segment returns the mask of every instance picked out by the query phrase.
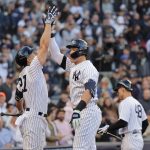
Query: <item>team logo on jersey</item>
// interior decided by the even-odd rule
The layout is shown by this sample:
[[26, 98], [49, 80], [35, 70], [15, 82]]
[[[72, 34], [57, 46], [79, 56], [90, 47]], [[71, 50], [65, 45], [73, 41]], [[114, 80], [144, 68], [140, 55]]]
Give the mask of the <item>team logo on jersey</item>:
[[73, 77], [74, 81], [80, 80], [79, 79], [79, 77], [81, 73], [79, 69], [79, 71], [76, 70], [73, 74]]

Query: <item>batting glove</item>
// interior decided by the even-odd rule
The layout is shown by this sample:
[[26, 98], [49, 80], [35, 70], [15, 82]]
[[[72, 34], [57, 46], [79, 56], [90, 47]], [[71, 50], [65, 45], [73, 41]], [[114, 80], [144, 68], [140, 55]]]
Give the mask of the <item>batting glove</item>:
[[97, 133], [102, 135], [107, 132], [107, 131], [109, 127], [109, 125], [105, 125], [105, 126], [98, 129]]
[[58, 10], [56, 6], [52, 6], [54, 7], [49, 7], [45, 20], [45, 24], [52, 24], [55, 20], [55, 18], [58, 14]]
[[80, 126], [80, 111], [78, 110], [74, 110], [72, 115], [71, 122], [70, 122], [73, 128], [76, 129]]

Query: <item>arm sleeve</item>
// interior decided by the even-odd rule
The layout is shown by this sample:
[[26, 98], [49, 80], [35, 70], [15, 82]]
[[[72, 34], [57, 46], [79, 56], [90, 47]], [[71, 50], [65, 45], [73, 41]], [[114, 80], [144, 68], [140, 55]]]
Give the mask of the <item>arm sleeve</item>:
[[147, 119], [143, 121], [142, 122], [142, 135], [144, 133], [147, 128], [149, 124]]
[[60, 65], [61, 65], [61, 64], [63, 60], [64, 54], [61, 53], [59, 48], [55, 40], [55, 38], [51, 38], [51, 40], [49, 46], [49, 51], [51, 55], [52, 59], [53, 60]]
[[141, 104], [142, 108], [142, 121], [146, 120], [147, 118], [146, 112], [145, 111], [142, 105]]
[[69, 72], [70, 72], [70, 67], [71, 69], [74, 65], [75, 64], [71, 63], [70, 59], [65, 56], [65, 55], [61, 53], [59, 48], [55, 40], [55, 38], [51, 38], [51, 40], [49, 46], [49, 51], [51, 55], [52, 59], [53, 60], [58, 64], [65, 70]]
[[128, 101], [122, 101], [119, 106], [119, 119], [123, 120], [127, 122], [129, 122], [129, 120], [131, 112], [130, 105], [126, 102]]
[[16, 101], [20, 101], [23, 97], [23, 92], [19, 91], [16, 87], [15, 99]]
[[118, 130], [118, 129], [126, 127], [128, 124], [127, 122], [121, 119], [119, 120], [114, 124], [110, 125], [107, 131], [110, 132], [115, 131], [113, 130]]

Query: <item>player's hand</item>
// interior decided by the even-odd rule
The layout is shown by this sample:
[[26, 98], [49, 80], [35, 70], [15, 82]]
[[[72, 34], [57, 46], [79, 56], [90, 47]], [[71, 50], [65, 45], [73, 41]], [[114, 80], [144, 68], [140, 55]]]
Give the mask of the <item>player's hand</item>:
[[109, 125], [105, 125], [105, 126], [98, 129], [97, 133], [102, 135], [107, 132], [107, 131], [109, 127]]
[[80, 111], [78, 110], [74, 110], [72, 116], [71, 121], [70, 122], [73, 128], [75, 129], [79, 127], [80, 125]]
[[45, 24], [52, 24], [55, 20], [55, 18], [58, 14], [58, 10], [56, 6], [51, 6], [53, 7], [49, 7], [45, 20]]

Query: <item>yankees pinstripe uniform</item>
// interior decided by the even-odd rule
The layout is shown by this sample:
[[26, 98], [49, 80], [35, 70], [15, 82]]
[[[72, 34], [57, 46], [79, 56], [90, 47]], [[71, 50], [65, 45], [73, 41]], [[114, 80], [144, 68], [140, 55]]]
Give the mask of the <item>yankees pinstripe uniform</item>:
[[116, 88], [114, 90], [117, 92], [118, 98], [121, 101], [119, 105], [119, 118], [117, 122], [113, 124], [109, 125], [105, 125], [104, 127], [99, 128], [98, 133], [102, 134], [105, 133], [114, 131], [119, 129], [119, 134], [122, 135], [123, 139], [122, 138], [121, 150], [142, 150], [143, 148], [143, 139], [142, 135], [145, 131], [148, 125], [148, 122], [146, 114], [142, 106], [136, 99], [132, 97], [132, 93], [133, 89], [132, 88], [132, 84], [130, 80], [125, 80], [127, 79], [123, 80], [120, 80], [117, 84]]
[[28, 150], [43, 150], [43, 149], [45, 145], [45, 138], [47, 126], [47, 122], [45, 118], [43, 118], [47, 116], [48, 96], [48, 92], [45, 78], [42, 71], [42, 67], [46, 61], [48, 50], [49, 43], [49, 39], [51, 34], [51, 26], [52, 22], [54, 22], [57, 15], [57, 8], [55, 6], [47, 8], [49, 9], [48, 10], [44, 23], [45, 21], [45, 26], [44, 31], [40, 40], [40, 45], [36, 55], [34, 52], [34, 49], [28, 46], [23, 46], [17, 53], [15, 59], [17, 64], [21, 67], [22, 67], [22, 70], [19, 76], [15, 97], [16, 101], [16, 105], [19, 111], [22, 112], [24, 111], [22, 98], [23, 99], [25, 100], [25, 111], [22, 115], [17, 118], [16, 123], [20, 128], [21, 133], [23, 137], [23, 149]]
[[135, 150], [142, 150], [143, 148], [143, 139], [141, 131], [142, 129], [142, 121], [143, 121], [147, 119], [147, 117], [143, 108], [141, 104], [135, 99], [131, 96], [129, 97], [128, 97], [120, 103], [119, 108], [119, 118], [128, 122], [128, 126], [123, 128], [119, 129], [119, 134], [124, 135], [126, 135], [123, 138], [121, 148], [123, 150], [130, 150], [128, 149]]
[[[17, 89], [20, 91], [24, 91], [23, 96], [26, 106], [26, 110], [23, 115], [23, 118], [21, 115], [22, 120], [20, 124], [20, 129], [24, 140], [23, 145], [24, 148], [27, 149], [42, 150], [45, 143], [45, 130], [47, 126], [46, 119], [42, 116], [47, 113], [48, 97], [48, 93], [45, 78], [42, 71], [42, 67], [37, 57], [37, 55], [32, 61], [30, 66], [26, 66], [21, 72], [19, 76], [19, 81], [17, 85]], [[41, 111], [42, 115], [37, 114]]]
[[[76, 65], [71, 62], [69, 58], [67, 58], [62, 54], [61, 54], [59, 49], [56, 43], [54, 38], [52, 38], [50, 46], [50, 50], [52, 58], [55, 61], [62, 66], [65, 70], [70, 72], [70, 76], [69, 80], [70, 84], [70, 93], [71, 101], [73, 105], [73, 108], [77, 108], [75, 107], [80, 103], [82, 94], [85, 90], [85, 86], [84, 86], [89, 80], [90, 79], [94, 81], [97, 85], [99, 74], [95, 67], [93, 65], [89, 60], [82, 61], [81, 63], [77, 64]], [[75, 129], [75, 135], [73, 145], [73, 149], [76, 150], [96, 150], [95, 137], [96, 133], [101, 121], [101, 112], [97, 105], [96, 106], [97, 96], [96, 91], [87, 106], [81, 112], [80, 122], [80, 126], [79, 127]]]

